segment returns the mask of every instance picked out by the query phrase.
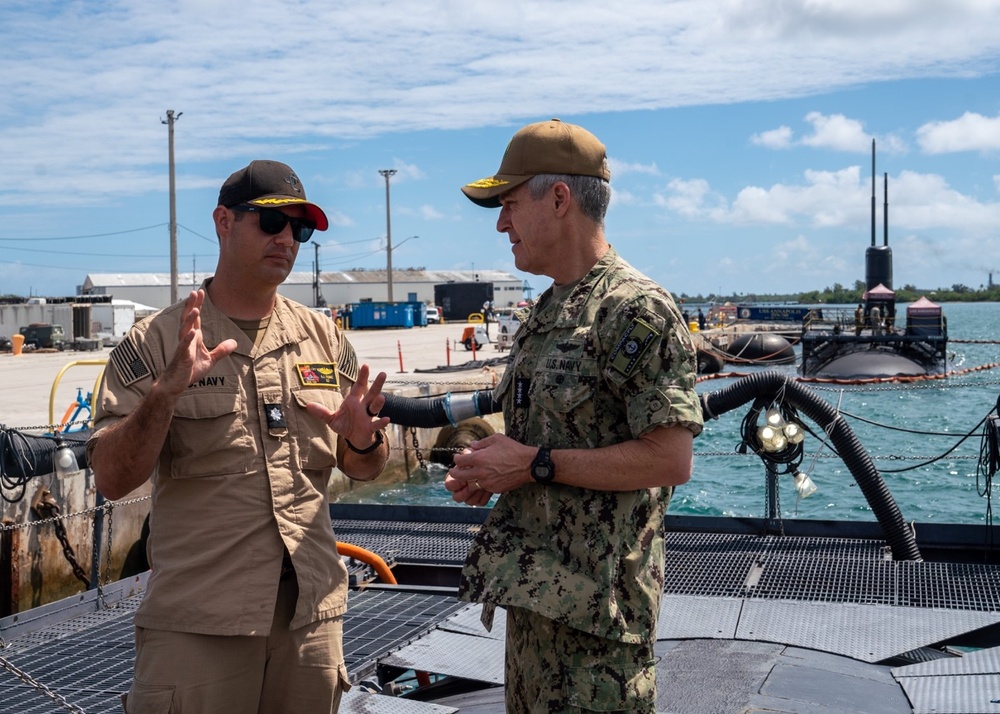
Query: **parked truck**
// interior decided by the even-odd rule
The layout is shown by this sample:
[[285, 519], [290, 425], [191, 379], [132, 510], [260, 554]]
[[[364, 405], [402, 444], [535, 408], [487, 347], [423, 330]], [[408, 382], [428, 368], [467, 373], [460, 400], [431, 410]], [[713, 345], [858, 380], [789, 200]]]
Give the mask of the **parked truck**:
[[62, 350], [66, 347], [64, 330], [61, 324], [33, 323], [25, 327], [20, 328], [20, 333], [24, 338], [24, 344], [25, 348], [40, 349], [51, 348]]

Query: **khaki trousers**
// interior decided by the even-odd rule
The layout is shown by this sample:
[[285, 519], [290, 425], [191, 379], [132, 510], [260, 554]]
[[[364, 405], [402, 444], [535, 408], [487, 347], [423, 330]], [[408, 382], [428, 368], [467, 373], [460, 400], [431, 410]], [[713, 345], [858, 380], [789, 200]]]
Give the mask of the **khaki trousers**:
[[342, 694], [350, 688], [342, 647], [343, 617], [321, 621], [296, 630], [287, 629], [294, 611], [298, 590], [294, 576], [281, 580], [274, 620], [269, 636], [219, 636], [136, 628], [136, 657], [134, 682], [123, 702], [127, 714], [280, 714], [284, 712], [331, 714], [337, 713]]

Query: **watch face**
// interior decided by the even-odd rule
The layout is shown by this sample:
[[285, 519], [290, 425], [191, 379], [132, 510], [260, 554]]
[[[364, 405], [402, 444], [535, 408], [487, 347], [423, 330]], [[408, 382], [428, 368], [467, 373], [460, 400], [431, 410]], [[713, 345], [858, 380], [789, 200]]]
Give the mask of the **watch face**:
[[553, 480], [554, 476], [554, 466], [550, 458], [549, 449], [545, 448], [541, 448], [535, 458], [531, 465], [531, 474], [534, 480], [541, 483], [547, 483]]

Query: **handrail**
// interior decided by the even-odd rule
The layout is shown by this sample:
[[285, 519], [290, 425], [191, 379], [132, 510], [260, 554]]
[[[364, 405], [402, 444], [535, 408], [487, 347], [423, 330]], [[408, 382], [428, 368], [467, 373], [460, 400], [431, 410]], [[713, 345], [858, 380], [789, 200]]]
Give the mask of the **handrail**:
[[[52, 387], [50, 391], [48, 417], [49, 425], [55, 425], [54, 406], [57, 388], [62, 377], [65, 372], [72, 367], [77, 366], [100, 366], [105, 367], [107, 363], [107, 359], [92, 359], [88, 360], [75, 360], [70, 362], [63, 366], [54, 379]], [[104, 373], [104, 369], [101, 369], [96, 378], [92, 395], [96, 397], [100, 383]]]

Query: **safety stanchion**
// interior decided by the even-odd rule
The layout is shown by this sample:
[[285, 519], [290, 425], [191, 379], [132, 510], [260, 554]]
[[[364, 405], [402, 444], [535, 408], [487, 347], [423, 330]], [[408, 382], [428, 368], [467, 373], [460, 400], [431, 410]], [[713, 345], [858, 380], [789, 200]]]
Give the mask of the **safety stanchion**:
[[446, 339], [446, 366], [450, 366], [450, 356], [451, 348], [450, 341]]
[[397, 346], [399, 362], [399, 373], [405, 373], [403, 362], [403, 356], [401, 346], [401, 342], [397, 339]]

